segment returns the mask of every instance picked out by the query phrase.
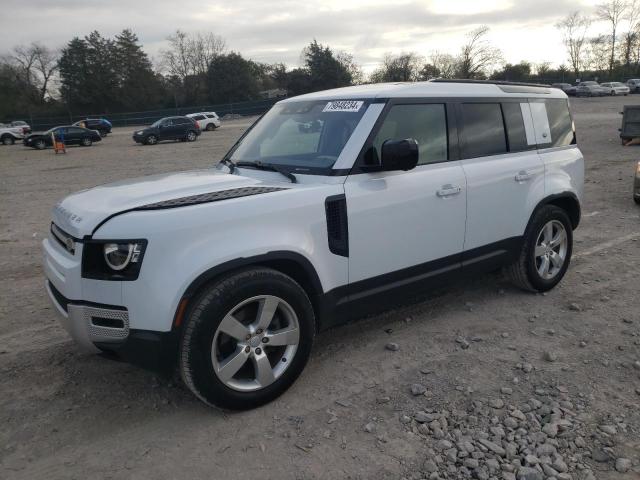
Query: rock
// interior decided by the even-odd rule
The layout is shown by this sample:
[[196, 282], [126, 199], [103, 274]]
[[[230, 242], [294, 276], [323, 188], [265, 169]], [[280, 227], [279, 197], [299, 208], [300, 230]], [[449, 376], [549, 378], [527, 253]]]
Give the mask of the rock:
[[402, 424], [408, 424], [411, 422], [411, 418], [409, 416], [405, 415], [401, 415], [399, 419]]
[[460, 345], [462, 349], [468, 349], [470, 345], [469, 342], [463, 337], [459, 336], [456, 338], [456, 342]]
[[485, 439], [480, 439], [479, 442], [489, 450], [498, 455], [502, 457], [506, 456], [506, 452], [504, 448], [503, 448], [499, 445], [495, 443]]
[[535, 468], [527, 467], [519, 467], [517, 474], [517, 480], [544, 480], [544, 474], [539, 470]]
[[633, 366], [636, 370], [640, 370], [640, 361], [635, 361], [633, 364]]
[[392, 399], [388, 396], [381, 396], [383, 397], [378, 397], [376, 400], [378, 404], [385, 404], [390, 402], [391, 400]]
[[569, 306], [569, 310], [578, 312], [581, 311], [582, 311], [582, 309], [580, 305], [576, 303], [571, 303]]
[[547, 423], [547, 424], [543, 426], [542, 431], [543, 432], [547, 435], [552, 438], [556, 438], [558, 431], [558, 425], [554, 423]]
[[526, 373], [530, 373], [533, 369], [533, 365], [529, 363], [524, 363], [522, 367], [522, 370]]
[[397, 351], [399, 350], [399, 346], [398, 344], [393, 342], [390, 342], [385, 345], [385, 349], [389, 350], [390, 351]]
[[568, 471], [568, 467], [567, 465], [562, 458], [558, 456], [554, 460], [552, 464], [552, 467], [557, 471], [563, 473]]
[[631, 468], [632, 464], [630, 459], [622, 458], [617, 458], [615, 463], [615, 467], [616, 471], [620, 473], [624, 473], [628, 472]]
[[376, 424], [373, 422], [368, 422], [364, 427], [364, 431], [368, 432], [366, 433], [371, 433], [375, 432], [376, 428]]
[[423, 471], [427, 472], [428, 473], [433, 473], [438, 471], [438, 468], [436, 464], [433, 460], [428, 460], [424, 462], [422, 467]]
[[423, 411], [418, 411], [414, 416], [415, 420], [420, 423], [428, 423], [432, 422], [437, 419], [436, 418], [437, 416], [433, 414], [429, 414]]
[[527, 419], [526, 418], [523, 412], [517, 409], [516, 409], [511, 412], [510, 411], [510, 416], [517, 419], [521, 421], [525, 421]]
[[475, 469], [479, 467], [479, 461], [476, 459], [472, 458], [468, 458], [464, 460], [463, 465], [467, 468], [472, 470]]
[[502, 399], [498, 398], [490, 398], [488, 402], [488, 403], [491, 408], [498, 409], [502, 409], [504, 406], [504, 402]]
[[545, 351], [543, 355], [543, 359], [548, 362], [553, 362], [557, 361], [557, 357], [558, 358], [556, 353], [549, 351]]
[[507, 387], [502, 387], [501, 389], [501, 393], [506, 395], [510, 395], [514, 392], [513, 391], [511, 388]]
[[580, 349], [581, 348], [585, 348], [587, 345], [587, 343], [583, 341], [582, 340], [579, 344]]
[[424, 395], [424, 393], [428, 390], [423, 385], [413, 383], [415, 384], [411, 384], [410, 389], [412, 395], [417, 396]]
[[451, 449], [454, 445], [449, 441], [444, 439], [437, 442], [436, 447], [438, 450], [442, 451]]
[[458, 456], [458, 452], [456, 448], [451, 448], [445, 451], [445, 456], [447, 460], [448, 461], [455, 464], [457, 460]]
[[514, 473], [506, 471], [505, 470], [502, 474], [502, 479], [505, 480], [516, 480], [516, 477]]
[[601, 431], [609, 435], [615, 435], [617, 434], [617, 430], [615, 426], [611, 425], [600, 425], [599, 428]]
[[595, 461], [601, 463], [605, 463], [609, 461], [610, 457], [608, 453], [603, 450], [599, 448], [594, 448], [591, 454], [591, 458]]

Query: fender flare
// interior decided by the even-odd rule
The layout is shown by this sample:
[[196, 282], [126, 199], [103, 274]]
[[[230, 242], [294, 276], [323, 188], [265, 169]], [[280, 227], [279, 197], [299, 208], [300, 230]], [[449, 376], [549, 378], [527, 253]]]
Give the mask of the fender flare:
[[578, 227], [581, 217], [581, 207], [580, 202], [576, 194], [572, 190], [550, 195], [541, 200], [532, 211], [525, 231], [527, 231], [536, 212], [542, 207], [546, 205], [552, 204], [556, 205], [569, 202], [574, 211], [567, 211], [572, 223], [572, 226], [574, 230]]

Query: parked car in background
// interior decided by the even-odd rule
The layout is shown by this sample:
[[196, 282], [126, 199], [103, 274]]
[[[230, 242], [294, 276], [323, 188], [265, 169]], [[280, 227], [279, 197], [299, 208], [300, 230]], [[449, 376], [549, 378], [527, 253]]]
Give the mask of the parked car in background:
[[165, 117], [155, 122], [149, 127], [134, 132], [133, 137], [134, 141], [141, 144], [154, 145], [160, 141], [169, 140], [177, 140], [194, 142], [201, 133], [201, 129], [197, 121], [191, 118], [184, 116], [176, 116], [172, 117]]
[[633, 196], [635, 203], [640, 205], [640, 161], [636, 164], [636, 169], [634, 181], [634, 189]]
[[558, 88], [565, 92], [567, 95], [571, 96], [575, 96], [576, 94], [576, 86], [572, 85], [568, 83], [555, 83], [550, 86], [553, 88]]
[[221, 122], [218, 116], [215, 112], [202, 112], [198, 113], [187, 114], [186, 116], [198, 122], [202, 130], [211, 131], [220, 127], [221, 126]]
[[21, 120], [17, 120], [9, 123], [8, 126], [21, 128], [24, 135], [26, 135], [32, 132], [32, 130], [30, 126], [27, 122]]
[[608, 95], [609, 91], [601, 87], [597, 82], [593, 81], [586, 81], [579, 84], [576, 89], [576, 96], [594, 97]]
[[608, 94], [613, 96], [618, 95], [622, 95], [627, 96], [630, 92], [630, 88], [626, 85], [620, 82], [607, 82], [599, 85], [606, 90], [608, 90]]
[[98, 131], [71, 125], [73, 126], [61, 126], [55, 127], [45, 132], [38, 133], [34, 133], [24, 138], [23, 143], [26, 146], [41, 150], [53, 145], [52, 134], [60, 141], [63, 141], [65, 145], [73, 145], [90, 146], [95, 142], [101, 141], [102, 138]]
[[24, 138], [23, 129], [20, 127], [15, 127], [8, 125], [0, 125], [0, 142], [4, 145], [13, 145], [16, 140], [21, 140]]
[[626, 83], [630, 90], [630, 93], [636, 93], [640, 92], [640, 79], [628, 79]]
[[86, 118], [88, 119], [81, 120], [73, 124], [73, 126], [78, 126], [80, 127], [98, 131], [102, 137], [103, 137], [111, 133], [112, 128], [112, 124], [107, 119], [101, 118]]

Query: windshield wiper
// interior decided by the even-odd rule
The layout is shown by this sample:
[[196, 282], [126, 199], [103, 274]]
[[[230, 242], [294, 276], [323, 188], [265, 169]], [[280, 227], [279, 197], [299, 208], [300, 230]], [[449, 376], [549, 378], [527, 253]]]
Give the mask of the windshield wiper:
[[234, 162], [228, 158], [225, 158], [218, 163], [224, 165], [229, 168], [229, 174], [233, 174], [237, 166], [235, 162]]
[[276, 172], [286, 177], [293, 183], [298, 183], [296, 177], [290, 172], [278, 165], [269, 163], [264, 163], [260, 161], [251, 162], [249, 161], [235, 163], [234, 165], [238, 167], [245, 167], [254, 168], [262, 170], [267, 170]]

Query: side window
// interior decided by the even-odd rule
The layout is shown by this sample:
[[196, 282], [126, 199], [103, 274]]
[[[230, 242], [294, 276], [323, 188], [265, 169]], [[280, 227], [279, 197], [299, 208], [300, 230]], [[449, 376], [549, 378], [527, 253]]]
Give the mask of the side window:
[[507, 145], [501, 106], [499, 103], [467, 103], [461, 105], [462, 115], [462, 140], [461, 145], [463, 158], [472, 158], [507, 153]]
[[198, 121], [204, 120], [206, 117], [203, 115], [196, 115], [192, 117], [191, 118]]
[[418, 142], [419, 150], [419, 158], [418, 165], [440, 162], [448, 160], [448, 146], [446, 112], [444, 104], [417, 104], [413, 105], [397, 105], [392, 107], [385, 118], [381, 127], [373, 141], [372, 150], [374, 158], [370, 159], [374, 163], [379, 163], [382, 144], [387, 140], [400, 140], [412, 138]]
[[520, 103], [503, 103], [502, 106], [507, 133], [509, 151], [516, 152], [528, 150], [535, 147], [535, 145], [528, 145], [522, 110]]
[[161, 126], [166, 127], [172, 126], [173, 122], [172, 119], [165, 119], [164, 121], [163, 119]]
[[211, 114], [207, 114], [206, 117], [209, 118], [215, 118], [215, 116]]
[[568, 107], [568, 102], [563, 99], [549, 99], [545, 101], [550, 130], [551, 140], [551, 147], [567, 146], [574, 143], [574, 137], [573, 126]]

